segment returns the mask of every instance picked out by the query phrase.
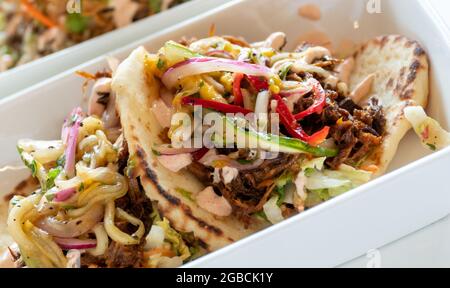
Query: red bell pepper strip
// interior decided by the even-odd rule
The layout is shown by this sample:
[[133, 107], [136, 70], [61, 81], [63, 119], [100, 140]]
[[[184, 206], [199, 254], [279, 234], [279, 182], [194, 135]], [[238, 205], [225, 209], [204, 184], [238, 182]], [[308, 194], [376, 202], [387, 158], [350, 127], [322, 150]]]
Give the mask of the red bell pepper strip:
[[324, 128], [312, 135], [309, 135], [305, 133], [301, 126], [297, 121], [281, 98], [277, 93], [274, 97], [277, 102], [277, 113], [279, 114], [280, 120], [283, 125], [287, 130], [290, 135], [295, 138], [299, 139], [308, 143], [311, 145], [315, 146], [322, 143], [325, 140], [329, 133], [330, 127], [326, 126]]
[[325, 92], [320, 83], [316, 79], [312, 78], [308, 81], [312, 81], [312, 90], [314, 93], [314, 97], [315, 101], [312, 106], [311, 106], [305, 110], [295, 115], [294, 116], [296, 120], [300, 120], [305, 118], [306, 117], [315, 113], [320, 114], [323, 110], [326, 104], [326, 96]]
[[183, 105], [187, 105], [196, 106], [196, 105], [201, 106], [204, 108], [210, 109], [225, 113], [241, 113], [245, 115], [254, 112], [252, 111], [239, 106], [228, 104], [223, 103], [215, 101], [202, 99], [200, 98], [184, 97], [181, 101]]
[[203, 148], [199, 150], [192, 153], [191, 154], [194, 160], [197, 161], [198, 161], [206, 155], [210, 149], [209, 149], [205, 147], [203, 147]]
[[257, 92], [263, 91], [264, 90], [268, 90], [269, 86], [269, 85], [266, 79], [261, 77], [249, 75], [247, 75], [247, 78], [253, 88], [257, 90]]
[[316, 146], [324, 142], [329, 134], [330, 128], [329, 126], [326, 126], [319, 131], [308, 137], [307, 142], [312, 145], [315, 146]]
[[241, 89], [241, 83], [244, 77], [244, 74], [240, 73], [235, 73], [234, 76], [233, 86], [234, 104], [242, 106], [243, 104], [243, 97]]

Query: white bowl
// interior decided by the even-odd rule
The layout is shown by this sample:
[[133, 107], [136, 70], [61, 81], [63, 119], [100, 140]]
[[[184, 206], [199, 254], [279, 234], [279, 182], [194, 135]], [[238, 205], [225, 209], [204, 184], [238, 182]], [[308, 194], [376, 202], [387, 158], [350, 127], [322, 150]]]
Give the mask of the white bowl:
[[26, 64], [7, 71], [0, 74], [0, 98], [8, 96], [30, 86], [85, 62], [96, 57], [135, 41], [160, 30], [200, 14], [205, 11], [219, 6], [230, 0], [193, 0], [158, 14], [144, 19], [134, 23], [124, 28], [113, 31], [68, 48]]
[[[190, 263], [185, 267], [296, 267], [313, 266], [328, 267], [338, 265], [417, 230], [449, 214], [450, 208], [450, 190], [445, 182], [450, 161], [450, 148], [431, 155], [425, 151], [411, 132], [402, 142], [393, 164], [388, 174], [352, 191], [220, 250]], [[449, 34], [425, 1], [411, 0], [383, 0], [381, 14], [370, 14], [366, 12], [366, 1], [356, 0], [319, 0], [314, 2], [322, 7], [323, 21], [313, 22], [300, 18], [297, 14], [298, 6], [311, 0], [279, 1], [260, 0], [256, 1], [234, 1], [219, 8], [149, 36], [112, 54], [120, 58], [126, 57], [133, 48], [142, 44], [154, 52], [168, 39], [178, 39], [182, 36], [206, 36], [211, 23], [215, 23], [219, 34], [241, 35], [252, 41], [262, 39], [274, 31], [285, 31], [290, 39], [290, 49], [295, 45], [294, 41], [299, 35], [312, 29], [320, 29], [327, 32], [336, 43], [340, 39], [349, 37], [358, 42], [383, 34], [402, 34], [421, 42], [430, 57], [432, 74], [430, 103], [428, 112], [447, 128], [449, 123], [450, 107], [450, 82], [446, 80], [450, 59], [447, 55], [450, 50]], [[97, 71], [105, 67], [104, 58], [98, 58], [39, 84], [0, 102], [0, 133], [1, 165], [12, 164], [19, 162], [15, 149], [15, 142], [20, 138], [52, 139], [58, 137], [60, 126], [66, 114], [75, 106], [83, 102], [80, 90], [83, 80], [73, 74], [75, 70]], [[355, 20], [359, 22], [359, 29], [354, 29]]]

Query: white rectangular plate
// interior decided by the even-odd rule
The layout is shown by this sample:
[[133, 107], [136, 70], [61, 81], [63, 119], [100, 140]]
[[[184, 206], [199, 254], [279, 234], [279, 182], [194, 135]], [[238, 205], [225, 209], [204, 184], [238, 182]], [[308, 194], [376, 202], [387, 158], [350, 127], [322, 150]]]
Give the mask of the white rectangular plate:
[[166, 11], [134, 23], [124, 28], [113, 31], [97, 37], [29, 63], [15, 68], [0, 74], [0, 98], [8, 96], [23, 89], [64, 71], [110, 51], [126, 45], [153, 33], [182, 21], [198, 15], [208, 10], [219, 6], [230, 0], [193, 0]]
[[[450, 160], [450, 148], [430, 155], [423, 149], [414, 135], [410, 134], [402, 142], [390, 172], [386, 175], [335, 199], [190, 263], [185, 267], [294, 267], [315, 266], [326, 267], [338, 265], [365, 253], [370, 249], [379, 247], [404, 236], [448, 215], [450, 208], [450, 194], [445, 184]], [[297, 16], [297, 10], [300, 5], [311, 1], [306, 0], [252, 1], [236, 1], [175, 26], [159, 32], [114, 53], [119, 58], [126, 57], [133, 47], [143, 44], [151, 51], [155, 51], [168, 39], [178, 40], [183, 35], [205, 37], [211, 24], [215, 23], [219, 34], [241, 35], [252, 41], [263, 39], [273, 31], [283, 31], [287, 33], [289, 41], [288, 49], [294, 47], [298, 36], [313, 29], [319, 29], [327, 33], [335, 43], [344, 38], [350, 38], [358, 42], [383, 34], [402, 34], [421, 42], [430, 56], [432, 70], [430, 103], [428, 112], [447, 127], [450, 113], [450, 82], [446, 80], [450, 59], [446, 56], [450, 48], [449, 36], [426, 5], [420, 1], [406, 0], [382, 0], [382, 14], [367, 14], [365, 0], [319, 0], [314, 2], [322, 7], [323, 20], [314, 23]], [[52, 139], [58, 137], [63, 118], [75, 106], [83, 102], [80, 91], [83, 80], [75, 76], [73, 72], [80, 69], [94, 72], [105, 67], [104, 58], [98, 58], [7, 99], [0, 103], [0, 114], [3, 119], [0, 123], [0, 148], [2, 152], [0, 165], [18, 163], [18, 157], [15, 151], [15, 143], [20, 138]], [[354, 29], [356, 20], [359, 28]], [[5, 180], [0, 186], [7, 185]], [[3, 178], [13, 178], [9, 175]]]

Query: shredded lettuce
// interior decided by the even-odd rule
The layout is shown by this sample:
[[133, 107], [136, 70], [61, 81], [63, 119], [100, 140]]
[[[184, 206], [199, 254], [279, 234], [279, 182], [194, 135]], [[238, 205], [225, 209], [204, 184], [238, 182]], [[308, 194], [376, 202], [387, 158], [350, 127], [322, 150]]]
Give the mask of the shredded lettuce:
[[310, 160], [303, 161], [301, 167], [303, 170], [310, 169], [322, 170], [324, 166], [325, 160], [326, 162], [326, 157], [321, 157], [317, 158], [314, 158]]
[[296, 192], [296, 187], [294, 183], [290, 182], [284, 188], [284, 196], [283, 203], [292, 204], [294, 204], [294, 195]]
[[202, 252], [201, 243], [198, 238], [196, 238], [194, 233], [192, 232], [180, 232], [180, 234], [185, 243], [188, 245], [191, 256], [184, 261], [187, 261], [192, 260], [202, 255]]
[[328, 200], [331, 198], [329, 194], [327, 189], [321, 189], [323, 190], [318, 190], [310, 191], [306, 200], [305, 201], [305, 206], [309, 208], [316, 206], [323, 202]]
[[372, 177], [372, 173], [364, 170], [358, 170], [350, 166], [343, 164], [338, 168], [340, 169], [336, 170], [325, 170], [324, 173], [326, 176], [339, 179], [346, 179], [351, 181], [353, 185], [351, 186], [359, 186], [370, 181], [371, 177]]
[[185, 260], [192, 256], [189, 248], [184, 241], [181, 235], [175, 230], [171, 227], [169, 221], [165, 218], [162, 219], [164, 220], [156, 221], [154, 224], [160, 227], [164, 230], [165, 238], [165, 240], [171, 244], [174, 250], [177, 254], [183, 260]]
[[266, 215], [265, 216], [264, 210], [263, 210], [253, 213], [253, 217], [254, 216], [263, 220], [269, 222], [269, 221]]
[[312, 207], [317, 205], [334, 197], [336, 197], [369, 181], [372, 177], [372, 173], [364, 170], [358, 170], [350, 166], [344, 164], [340, 166], [338, 170], [334, 170], [326, 169], [324, 163], [326, 158], [322, 157], [302, 162], [302, 167], [305, 177], [305, 187], [307, 190], [307, 196], [305, 202], [305, 207]]
[[314, 172], [314, 173], [307, 177], [307, 182], [306, 180], [305, 187], [309, 190], [319, 190], [323, 189], [336, 188], [351, 184], [351, 180], [346, 180], [328, 177], [324, 173], [320, 172]]
[[285, 202], [286, 190], [286, 186], [293, 181], [293, 176], [289, 171], [285, 171], [275, 182], [276, 187], [275, 188], [275, 192], [278, 194], [278, 198], [277, 205], [280, 206]]
[[277, 203], [278, 203], [279, 197], [280, 196], [274, 195], [265, 203], [263, 207], [264, 213], [268, 220], [273, 224], [275, 224], [280, 222], [285, 219], [284, 218], [281, 210]]

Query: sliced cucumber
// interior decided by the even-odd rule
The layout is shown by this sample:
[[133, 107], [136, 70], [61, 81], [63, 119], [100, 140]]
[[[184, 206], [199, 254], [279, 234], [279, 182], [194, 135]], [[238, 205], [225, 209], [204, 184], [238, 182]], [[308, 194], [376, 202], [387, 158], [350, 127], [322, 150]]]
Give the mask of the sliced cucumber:
[[312, 146], [302, 140], [270, 134], [265, 134], [254, 131], [246, 130], [237, 126], [233, 120], [227, 117], [225, 117], [226, 132], [229, 128], [234, 130], [235, 141], [238, 139], [245, 139], [245, 143], [253, 143], [252, 147], [256, 146], [260, 149], [273, 152], [279, 152], [293, 154], [303, 153], [312, 155], [318, 157], [333, 157], [337, 155], [339, 150], [335, 149], [330, 149], [316, 146]]
[[166, 67], [164, 68], [168, 68], [176, 64], [194, 57], [199, 57], [203, 56], [199, 54], [194, 52], [188, 48], [184, 46], [173, 41], [169, 41], [164, 44], [162, 55], [160, 55], [160, 60], [161, 58], [164, 62]]

